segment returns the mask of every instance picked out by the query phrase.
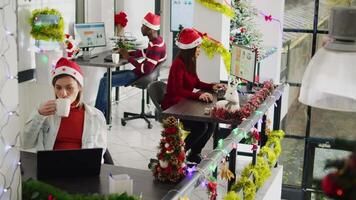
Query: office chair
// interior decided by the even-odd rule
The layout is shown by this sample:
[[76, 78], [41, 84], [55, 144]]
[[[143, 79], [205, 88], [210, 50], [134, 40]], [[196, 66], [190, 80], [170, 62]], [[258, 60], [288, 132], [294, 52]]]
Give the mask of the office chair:
[[158, 80], [159, 73], [160, 69], [164, 62], [162, 62], [157, 65], [153, 71], [149, 74], [144, 75], [136, 80], [132, 83], [124, 86], [131, 86], [136, 87], [142, 90], [141, 107], [141, 113], [137, 114], [139, 113], [124, 112], [124, 118], [121, 119], [121, 123], [123, 127], [124, 126], [126, 125], [127, 121], [137, 119], [143, 119], [147, 122], [149, 130], [150, 128], [151, 130], [152, 126], [152, 125], [148, 118], [155, 118], [155, 116], [150, 114], [146, 114], [145, 111], [145, 90], [151, 82]]
[[161, 114], [163, 110], [162, 110], [161, 106], [161, 102], [163, 101], [166, 91], [167, 84], [164, 82], [160, 81], [157, 81], [150, 83], [147, 90], [148, 92], [148, 94], [152, 101], [155, 106], [155, 117], [156, 121], [161, 121]]
[[106, 149], [106, 150], [103, 157], [104, 161], [104, 164], [109, 164], [114, 165], [114, 162], [110, 153], [108, 149]]

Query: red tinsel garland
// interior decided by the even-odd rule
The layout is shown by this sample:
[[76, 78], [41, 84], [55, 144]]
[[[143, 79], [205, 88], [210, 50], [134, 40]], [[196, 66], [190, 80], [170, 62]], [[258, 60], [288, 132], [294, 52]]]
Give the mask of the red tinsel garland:
[[213, 108], [211, 112], [212, 117], [213, 117], [225, 120], [235, 120], [239, 122], [246, 118], [250, 116], [252, 112], [256, 110], [269, 95], [273, 93], [274, 87], [272, 81], [265, 81], [262, 88], [254, 94], [252, 98], [248, 100], [246, 104], [242, 106], [239, 110], [232, 112], [224, 108], [220, 108], [214, 107]]

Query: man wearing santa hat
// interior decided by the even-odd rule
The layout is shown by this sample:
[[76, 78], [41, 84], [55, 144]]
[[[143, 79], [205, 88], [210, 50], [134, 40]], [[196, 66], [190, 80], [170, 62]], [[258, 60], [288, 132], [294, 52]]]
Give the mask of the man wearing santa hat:
[[[135, 68], [132, 70], [122, 70], [113, 72], [112, 77], [112, 86], [114, 87], [123, 86], [131, 83], [138, 78], [145, 74], [151, 73], [158, 64], [162, 62], [166, 59], [166, 46], [161, 36], [158, 35], [158, 31], [160, 28], [160, 16], [150, 12], [146, 14], [146, 15], [142, 21], [142, 25], [141, 30], [143, 36], [147, 36], [149, 40], [148, 48], [144, 50], [137, 50], [133, 52], [128, 53], [127, 49], [119, 49], [119, 53], [121, 54], [122, 58], [127, 59]], [[105, 113], [105, 109], [107, 108], [107, 77], [106, 73], [102, 79], [101, 79], [97, 96], [95, 106], [97, 108]], [[142, 57], [145, 59], [141, 62], [138, 62], [136, 59]]]
[[[105, 153], [107, 146], [107, 128], [105, 119], [102, 113], [97, 109], [82, 102], [83, 73], [79, 65], [72, 61], [65, 58], [60, 58], [56, 64], [55, 68], [52, 72], [52, 84], [54, 89], [55, 99], [43, 103], [37, 108], [34, 111], [25, 125], [22, 135], [22, 148], [35, 148], [38, 150], [75, 149], [88, 148], [103, 148]], [[60, 100], [68, 102], [63, 106], [70, 111], [63, 115], [63, 110], [58, 110]]]
[[[194, 92], [193, 89], [200, 89], [205, 91], [222, 89], [226, 89], [225, 85], [221, 84], [211, 84], [200, 81], [197, 75], [196, 68], [196, 60], [200, 53], [200, 46], [202, 42], [202, 39], [199, 33], [193, 29], [185, 28], [179, 34], [176, 44], [179, 48], [178, 54], [171, 66], [168, 79], [167, 87], [167, 91], [161, 105], [163, 110], [164, 110], [176, 104], [184, 99], [189, 99], [207, 102], [211, 102], [213, 98], [212, 94], [208, 92]], [[187, 161], [195, 164], [201, 161], [200, 153], [212, 134], [216, 126], [216, 123], [208, 123], [196, 121], [185, 120], [181, 120], [185, 129], [191, 132], [185, 139], [185, 150], [190, 152], [187, 157]]]

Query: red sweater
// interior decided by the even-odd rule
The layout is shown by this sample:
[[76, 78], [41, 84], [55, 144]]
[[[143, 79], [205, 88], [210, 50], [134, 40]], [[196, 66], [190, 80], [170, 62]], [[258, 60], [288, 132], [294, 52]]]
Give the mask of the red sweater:
[[53, 149], [80, 149], [82, 146], [82, 138], [84, 123], [84, 115], [85, 111], [84, 106], [80, 107], [71, 107], [70, 112], [68, 117], [62, 117], [61, 120], [60, 125], [55, 143]]
[[180, 58], [176, 58], [173, 62], [169, 74], [167, 87], [167, 91], [163, 100], [161, 104], [163, 111], [171, 106], [177, 104], [181, 100], [187, 98], [198, 100], [201, 93], [199, 92], [193, 92], [193, 89], [211, 90], [214, 84], [210, 84], [201, 82], [196, 74], [193, 74], [187, 71], [184, 62]]
[[[158, 37], [153, 40], [149, 42], [147, 49], [145, 49], [145, 53], [143, 50], [138, 50], [130, 53], [130, 58], [129, 56], [128, 60], [133, 66], [134, 64], [135, 69], [133, 70], [138, 77], [142, 76], [144, 74], [148, 74], [152, 72], [156, 65], [165, 60], [166, 58], [166, 46], [163, 40], [159, 35]], [[141, 57], [145, 57], [145, 59], [140, 63], [134, 58], [139, 58]]]

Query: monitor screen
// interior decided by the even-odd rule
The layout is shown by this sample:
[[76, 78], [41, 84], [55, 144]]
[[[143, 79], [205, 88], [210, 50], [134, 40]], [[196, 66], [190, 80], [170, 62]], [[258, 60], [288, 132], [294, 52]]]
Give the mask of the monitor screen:
[[74, 25], [75, 37], [79, 42], [79, 47], [82, 48], [97, 47], [106, 46], [105, 27], [104, 23], [103, 22], [99, 22], [97, 23], [90, 23], [76, 24]]
[[254, 82], [255, 73], [256, 59], [256, 53], [250, 48], [242, 46], [237, 45], [233, 45], [231, 54], [231, 64], [230, 75], [232, 75], [240, 78], [250, 82]]

